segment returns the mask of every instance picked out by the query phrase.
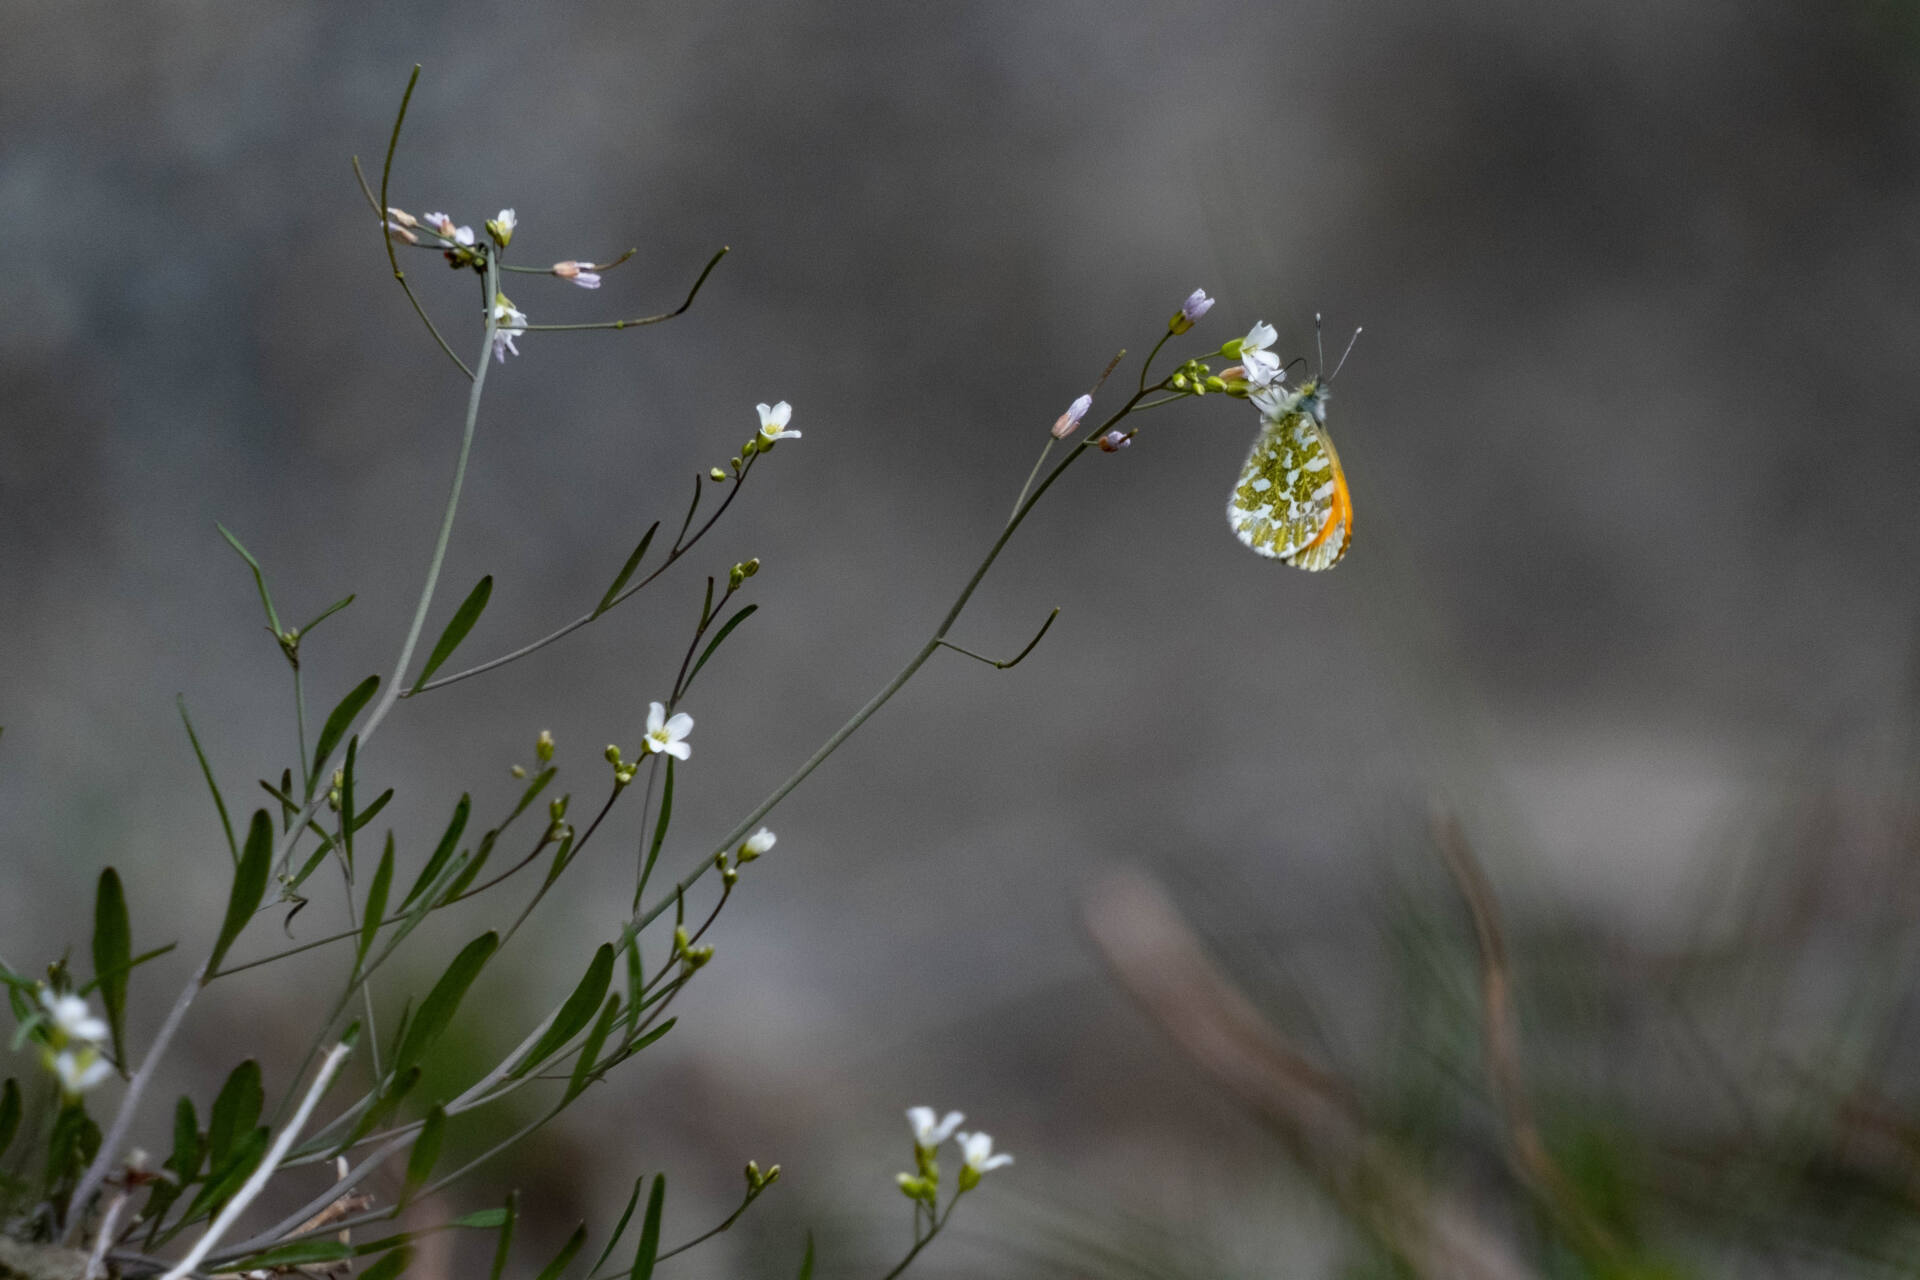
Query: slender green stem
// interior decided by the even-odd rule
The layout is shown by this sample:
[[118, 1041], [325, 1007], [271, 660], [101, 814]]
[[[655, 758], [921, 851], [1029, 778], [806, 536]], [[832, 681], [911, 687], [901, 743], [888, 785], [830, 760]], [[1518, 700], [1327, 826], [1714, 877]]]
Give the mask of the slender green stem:
[[672, 311], [636, 319], [551, 325], [526, 325], [527, 332], [555, 332], [597, 330], [618, 330], [655, 324], [677, 317], [689, 308], [708, 277], [725, 255], [730, 252], [730, 246], [722, 246], [705, 266], [683, 302]]
[[1021, 489], [1009, 517], [1011, 519], [1019, 510], [1048, 456], [1055, 441], [1050, 435]]
[[886, 1274], [883, 1280], [894, 1280], [903, 1273], [919, 1254], [942, 1230], [951, 1216], [959, 1200], [966, 1192], [956, 1191], [945, 1212], [929, 1228], [926, 1234], [918, 1239], [910, 1250], [894, 1268]]
[[[1056, 464], [1022, 504], [1017, 507], [928, 640], [889, 681], [786, 780], [748, 814], [718, 845], [715, 852], [730, 850], [909, 681], [926, 661], [945, 644], [946, 636], [1012, 536], [1045, 493], [1103, 431], [1110, 428], [1134, 408], [1141, 397], [1138, 393]], [[639, 930], [653, 921], [715, 865], [711, 852], [662, 899], [633, 919], [630, 926]]]
[[313, 777], [308, 768], [305, 707], [303, 683], [301, 669], [296, 662], [293, 666], [293, 679], [296, 708], [296, 722], [301, 773], [303, 779]]

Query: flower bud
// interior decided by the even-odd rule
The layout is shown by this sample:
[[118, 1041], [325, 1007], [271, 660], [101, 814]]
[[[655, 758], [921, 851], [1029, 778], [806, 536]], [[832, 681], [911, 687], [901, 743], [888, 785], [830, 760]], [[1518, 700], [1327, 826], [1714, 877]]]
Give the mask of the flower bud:
[[536, 740], [536, 755], [542, 763], [550, 762], [554, 756], [555, 744], [551, 732], [543, 729]]
[[565, 817], [568, 807], [570, 796], [562, 796], [551, 801], [549, 805], [550, 818], [555, 822], [561, 821]]
[[761, 563], [758, 557], [753, 557], [743, 563], [744, 572], [746, 577], [750, 578], [756, 575], [760, 569]]
[[1203, 289], [1195, 289], [1169, 321], [1169, 332], [1176, 335], [1185, 333], [1213, 307], [1215, 301], [1206, 295]]
[[419, 226], [419, 220], [403, 210], [393, 207], [389, 207], [385, 210], [389, 223], [401, 228], [410, 229]]
[[1129, 446], [1132, 438], [1131, 433], [1123, 432], [1115, 428], [1099, 438], [1099, 447], [1103, 452], [1114, 453]]
[[618, 765], [622, 759], [621, 749], [615, 744], [609, 744], [603, 753], [606, 760], [612, 764]]
[[736, 564], [729, 570], [729, 590], [738, 590], [744, 581], [747, 575], [743, 564]]
[[709, 469], [709, 477], [712, 481], [719, 482], [724, 481], [727, 477], [727, 473], [717, 466]]
[[1082, 419], [1091, 407], [1091, 395], [1083, 394], [1074, 400], [1068, 408], [1056, 421], [1050, 431], [1055, 439], [1063, 439], [1077, 431]]
[[527, 775], [526, 769], [521, 765], [516, 763], [510, 766], [510, 776], [516, 779], [524, 779]]

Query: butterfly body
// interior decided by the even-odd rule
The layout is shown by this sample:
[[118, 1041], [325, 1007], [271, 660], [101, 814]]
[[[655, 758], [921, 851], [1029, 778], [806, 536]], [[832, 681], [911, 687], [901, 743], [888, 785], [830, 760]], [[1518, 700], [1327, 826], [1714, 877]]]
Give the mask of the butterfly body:
[[1344, 470], [1324, 425], [1326, 393], [1323, 382], [1310, 381], [1291, 391], [1280, 390], [1254, 398], [1263, 411], [1261, 429], [1248, 454], [1226, 509], [1228, 520], [1240, 542], [1259, 554], [1311, 571], [1329, 569], [1339, 562], [1352, 539], [1353, 505]]

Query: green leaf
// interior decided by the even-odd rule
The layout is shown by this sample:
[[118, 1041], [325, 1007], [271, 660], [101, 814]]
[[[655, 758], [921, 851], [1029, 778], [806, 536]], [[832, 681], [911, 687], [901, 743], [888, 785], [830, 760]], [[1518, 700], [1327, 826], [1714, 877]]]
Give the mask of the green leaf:
[[561, 1249], [538, 1274], [535, 1280], [556, 1280], [583, 1246], [587, 1236], [586, 1224], [581, 1223], [570, 1236]]
[[413, 1250], [410, 1246], [401, 1246], [386, 1254], [359, 1274], [359, 1280], [396, 1280], [411, 1263]]
[[300, 637], [305, 638], [319, 623], [353, 603], [357, 596], [350, 595], [328, 606], [308, 623], [299, 628]]
[[517, 1078], [534, 1069], [571, 1040], [593, 1017], [610, 984], [613, 961], [612, 944], [602, 944], [597, 950], [585, 973], [546, 1031], [512, 1072], [512, 1078]]
[[116, 1063], [125, 1063], [124, 1026], [129, 974], [131, 967], [131, 939], [129, 915], [120, 878], [111, 866], [101, 872], [97, 886], [92, 950], [95, 978], [110, 1028]]
[[456, 875], [452, 877], [443, 891], [433, 895], [433, 900], [439, 905], [444, 906], [460, 898], [478, 876], [488, 861], [499, 833], [496, 828], [486, 833], [475, 851]]
[[306, 781], [306, 797], [311, 799], [316, 785], [333, 752], [345, 736], [347, 731], [379, 687], [379, 677], [374, 675], [366, 678], [345, 696], [329, 715], [316, 742], [312, 766], [313, 772]]
[[806, 1245], [797, 1280], [811, 1280], [814, 1264], [814, 1241], [810, 1229], [806, 1237]]
[[383, 852], [370, 885], [357, 945], [356, 971], [365, 960], [384, 918], [394, 869], [395, 852], [392, 834], [389, 830]]
[[236, 1271], [266, 1270], [280, 1268], [289, 1268], [351, 1259], [356, 1252], [353, 1246], [335, 1239], [314, 1239], [298, 1241], [243, 1258]]
[[388, 788], [368, 806], [357, 813], [351, 825], [352, 831], [356, 833], [367, 825], [391, 800], [394, 794], [393, 788]]
[[403, 1184], [396, 1207], [404, 1207], [428, 1180], [439, 1157], [446, 1121], [446, 1113], [443, 1106], [436, 1104], [428, 1113], [410, 1151]]
[[226, 1164], [235, 1145], [243, 1135], [257, 1124], [262, 1110], [264, 1095], [261, 1069], [256, 1060], [247, 1059], [234, 1068], [225, 1082], [213, 1105], [209, 1130], [209, 1160], [211, 1168], [218, 1169]]
[[21, 1095], [16, 1079], [9, 1077], [0, 1089], [0, 1155], [4, 1153], [17, 1133], [22, 1113]]
[[447, 1224], [449, 1228], [460, 1229], [497, 1229], [510, 1226], [512, 1218], [518, 1211], [503, 1207], [476, 1211], [453, 1219]]
[[173, 1149], [165, 1164], [183, 1184], [195, 1178], [206, 1153], [198, 1127], [196, 1111], [190, 1098], [184, 1095], [176, 1103], [174, 1124]]
[[266, 1126], [258, 1126], [238, 1142], [225, 1164], [213, 1167], [206, 1182], [185, 1213], [182, 1221], [189, 1221], [223, 1203], [233, 1195], [253, 1172], [265, 1155], [270, 1140]]
[[334, 847], [330, 837], [324, 840], [309, 856], [285, 887], [288, 893], [283, 894], [283, 900], [287, 897], [292, 896], [291, 891], [298, 890], [313, 873], [318, 870]]
[[489, 1274], [489, 1280], [501, 1280], [508, 1260], [518, 1214], [519, 1195], [517, 1189], [509, 1192], [502, 1210], [505, 1218], [499, 1229], [500, 1233], [496, 1245]]
[[549, 765], [532, 779], [514, 808], [502, 824], [502, 829], [523, 813], [553, 779], [557, 773], [557, 768]]
[[205, 970], [208, 979], [213, 976], [231, 945], [239, 936], [261, 903], [268, 883], [273, 842], [273, 824], [266, 810], [256, 810], [250, 825], [245, 849], [236, 868], [223, 924]]
[[470, 796], [463, 794], [457, 805], [451, 820], [438, 845], [400, 905], [400, 910], [405, 911], [432, 883], [449, 857], [453, 854], [471, 812]]
[[229, 543], [250, 567], [272, 632], [277, 639], [283, 631], [265, 583], [263, 571], [257, 561], [230, 531], [216, 522], [216, 527], [225, 540]]
[[598, 1019], [584, 1042], [576, 1062], [563, 1099], [563, 1104], [570, 1102], [586, 1088], [596, 1064], [596, 1060], [618, 1012], [620, 1001], [618, 995], [609, 996]]
[[593, 611], [594, 618], [603, 613], [615, 603], [617, 597], [639, 565], [659, 527], [657, 520], [643, 536], [604, 595]]
[[478, 582], [458, 608], [443, 631], [409, 693], [417, 693], [432, 675], [451, 655], [475, 624], [488, 603], [493, 583], [492, 575], [486, 575]]
[[351, 882], [353, 874], [353, 835], [357, 828], [354, 798], [354, 781], [357, 758], [358, 734], [349, 738], [342, 773], [340, 816], [340, 842], [344, 854], [346, 879]]
[[741, 622], [757, 610], [758, 604], [749, 604], [731, 616], [710, 641], [692, 668], [681, 691], [683, 693], [690, 688], [694, 678], [719, 646]]
[[490, 931], [471, 941], [454, 960], [421, 1004], [395, 1056], [392, 1069], [398, 1071], [419, 1062], [425, 1053], [445, 1030], [469, 988], [498, 945], [498, 934]]
[[633, 907], [637, 911], [668, 830], [671, 819], [675, 777], [675, 758], [669, 755], [666, 760], [666, 772], [662, 795], [662, 804], [646, 860], [643, 866], [634, 897]]
[[184, 696], [177, 697], [177, 705], [195, 755], [219, 814], [224, 835], [230, 851], [231, 861], [238, 863], [239, 852], [229, 814], [212, 771], [199, 742], [187, 712]]
[[[117, 974], [125, 974], [145, 963], [169, 953], [177, 947], [178, 943], [168, 943], [133, 957], [117, 970]], [[100, 984], [103, 975], [98, 975], [77, 989], [77, 994], [88, 995]], [[111, 974], [104, 976], [115, 976]]]
[[665, 1174], [656, 1174], [650, 1191], [647, 1208], [633, 1266], [630, 1275], [630, 1280], [650, 1280], [657, 1260], [665, 1191]]
[[639, 1199], [641, 1188], [647, 1177], [643, 1175], [636, 1179], [628, 1202], [602, 1252], [592, 1267], [588, 1269], [588, 1276], [597, 1276], [606, 1261], [618, 1244], [628, 1226]]
[[421, 1079], [421, 1068], [416, 1065], [398, 1072], [391, 1077], [384, 1093], [367, 1109], [335, 1150], [336, 1155], [345, 1151], [385, 1122]]

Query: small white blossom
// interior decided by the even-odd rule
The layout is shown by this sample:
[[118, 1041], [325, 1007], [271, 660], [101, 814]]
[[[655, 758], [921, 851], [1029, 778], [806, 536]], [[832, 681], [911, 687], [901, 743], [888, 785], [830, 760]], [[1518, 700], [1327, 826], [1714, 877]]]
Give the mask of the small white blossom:
[[690, 757], [690, 747], [685, 741], [694, 725], [693, 717], [683, 712], [677, 713], [668, 719], [663, 703], [651, 702], [647, 723], [647, 733], [642, 745], [647, 752], [668, 754], [683, 761]]
[[741, 846], [737, 856], [737, 861], [742, 862], [752, 861], [768, 852], [775, 846], [777, 837], [771, 830], [762, 827], [751, 835]]
[[1246, 381], [1251, 387], [1264, 388], [1282, 376], [1280, 358], [1267, 349], [1277, 338], [1277, 332], [1271, 325], [1261, 321], [1255, 325], [1241, 341], [1238, 357], [1243, 367]]
[[1084, 394], [1074, 400], [1068, 408], [1056, 421], [1051, 430], [1055, 439], [1064, 439], [1078, 429], [1081, 421], [1089, 410], [1092, 402], [1090, 395]]
[[940, 1119], [933, 1107], [917, 1106], [908, 1109], [906, 1113], [913, 1131], [916, 1146], [924, 1150], [930, 1150], [945, 1142], [964, 1121], [963, 1114], [953, 1110]]
[[52, 1056], [52, 1067], [59, 1080], [63, 1093], [69, 1097], [77, 1097], [105, 1080], [113, 1072], [110, 1064], [99, 1056], [97, 1051], [89, 1047], [77, 1050], [63, 1049]]
[[88, 1003], [83, 997], [70, 993], [58, 994], [44, 987], [39, 994], [40, 1002], [47, 1013], [51, 1024], [62, 1040], [73, 1040], [96, 1044], [102, 1043], [111, 1035], [107, 1022], [93, 1014]]
[[485, 225], [490, 236], [500, 247], [505, 248], [509, 244], [518, 221], [513, 208], [503, 208], [495, 219], [489, 220]]
[[524, 333], [528, 317], [516, 308], [502, 292], [496, 296], [494, 312], [496, 327], [494, 337], [493, 354], [499, 362], [504, 363], [508, 352], [517, 356], [519, 352], [514, 342], [515, 335]]
[[787, 423], [791, 420], [792, 410], [788, 402], [782, 401], [770, 408], [766, 403], [755, 405], [760, 417], [759, 441], [763, 445], [769, 445], [782, 440], [801, 438], [802, 432], [787, 430]]
[[558, 278], [568, 280], [581, 288], [596, 289], [601, 285], [600, 273], [590, 269], [591, 264], [569, 260], [554, 264], [550, 272]]
[[993, 1141], [991, 1136], [983, 1132], [957, 1134], [964, 1156], [964, 1167], [959, 1178], [962, 1190], [969, 1189], [979, 1181], [982, 1174], [1012, 1163], [1014, 1158], [1009, 1154], [993, 1155]]

